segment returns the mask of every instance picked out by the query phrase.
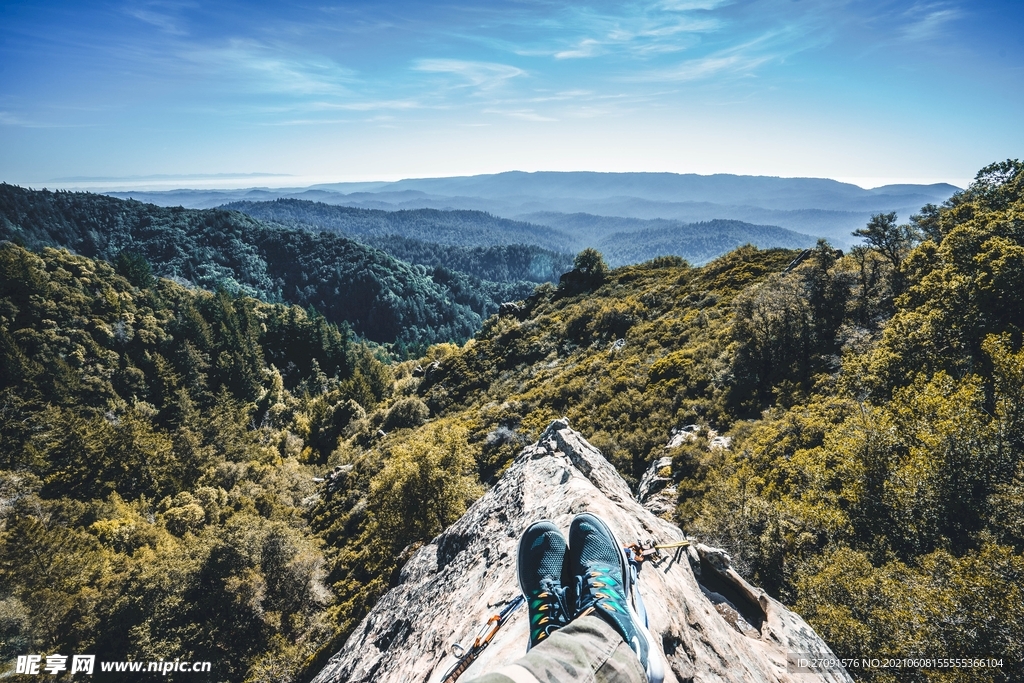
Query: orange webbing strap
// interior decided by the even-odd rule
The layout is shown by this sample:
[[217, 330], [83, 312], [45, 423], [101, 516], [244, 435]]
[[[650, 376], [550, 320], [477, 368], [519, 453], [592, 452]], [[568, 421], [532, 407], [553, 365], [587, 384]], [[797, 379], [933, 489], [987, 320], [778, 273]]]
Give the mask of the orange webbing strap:
[[662, 558], [661, 550], [676, 548], [683, 548], [692, 544], [689, 540], [678, 541], [678, 542], [663, 544], [654, 544], [652, 540], [644, 544], [639, 541], [630, 545], [625, 546], [625, 549], [630, 551], [632, 557], [632, 561], [640, 567], [646, 561], [650, 561], [656, 565]]

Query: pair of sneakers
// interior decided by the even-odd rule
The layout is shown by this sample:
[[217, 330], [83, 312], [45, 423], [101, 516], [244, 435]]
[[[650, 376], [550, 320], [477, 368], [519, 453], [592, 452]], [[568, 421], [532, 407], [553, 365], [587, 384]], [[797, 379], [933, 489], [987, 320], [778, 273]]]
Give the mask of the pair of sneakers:
[[603, 619], [617, 631], [636, 654], [651, 683], [660, 683], [664, 675], [664, 668], [646, 625], [637, 613], [632, 576], [623, 549], [606, 523], [595, 515], [584, 513], [575, 517], [570, 525], [568, 542], [553, 523], [546, 520], [533, 523], [526, 529], [519, 542], [517, 562], [519, 584], [528, 604], [530, 624], [530, 647], [534, 646], [576, 618], [591, 613]]

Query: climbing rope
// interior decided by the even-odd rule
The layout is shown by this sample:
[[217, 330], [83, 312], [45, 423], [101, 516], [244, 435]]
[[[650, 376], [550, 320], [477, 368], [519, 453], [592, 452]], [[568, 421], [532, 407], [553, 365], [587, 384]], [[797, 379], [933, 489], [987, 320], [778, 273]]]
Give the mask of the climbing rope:
[[525, 601], [524, 595], [519, 595], [508, 603], [499, 613], [492, 616], [487, 620], [471, 646], [466, 647], [458, 643], [453, 643], [451, 647], [452, 654], [458, 659], [444, 676], [441, 683], [454, 683], [476, 659], [491, 641], [500, 628]]
[[655, 566], [661, 562], [664, 558], [661, 550], [684, 548], [690, 546], [691, 542], [687, 540], [663, 544], [655, 544], [652, 540], [645, 543], [638, 540], [637, 542], [626, 546], [624, 548], [631, 563], [636, 565], [637, 571], [641, 569], [644, 562], [649, 562]]

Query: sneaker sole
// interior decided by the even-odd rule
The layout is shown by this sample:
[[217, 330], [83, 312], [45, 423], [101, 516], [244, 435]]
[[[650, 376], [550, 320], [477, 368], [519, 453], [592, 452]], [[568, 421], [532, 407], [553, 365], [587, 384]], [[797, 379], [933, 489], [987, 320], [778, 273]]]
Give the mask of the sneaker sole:
[[633, 592], [635, 588], [622, 545], [614, 533], [603, 520], [596, 516], [588, 513], [583, 513], [578, 516], [586, 516], [590, 522], [601, 528], [613, 539], [615, 546], [619, 552], [620, 563], [624, 584], [628, 582], [630, 593], [626, 604], [631, 616], [648, 643], [648, 662], [645, 673], [647, 677], [648, 683], [662, 683], [664, 676], [664, 664], [660, 650], [655, 643], [652, 635], [635, 609]]

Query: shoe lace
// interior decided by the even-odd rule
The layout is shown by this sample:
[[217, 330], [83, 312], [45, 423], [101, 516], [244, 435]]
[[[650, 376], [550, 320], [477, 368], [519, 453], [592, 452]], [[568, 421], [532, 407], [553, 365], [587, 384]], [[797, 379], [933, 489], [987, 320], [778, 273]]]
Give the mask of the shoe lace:
[[612, 577], [608, 576], [607, 572], [599, 567], [589, 569], [584, 574], [575, 576], [575, 594], [577, 598], [576, 615], [592, 607], [598, 606], [615, 611], [621, 611], [620, 597], [613, 592], [617, 583]]
[[542, 579], [540, 583], [540, 590], [535, 597], [543, 602], [536, 608], [538, 612], [542, 612], [543, 616], [534, 624], [544, 635], [548, 635], [550, 627], [554, 625], [558, 628], [566, 625], [569, 621], [570, 612], [567, 607], [566, 590], [559, 582], [552, 579]]

